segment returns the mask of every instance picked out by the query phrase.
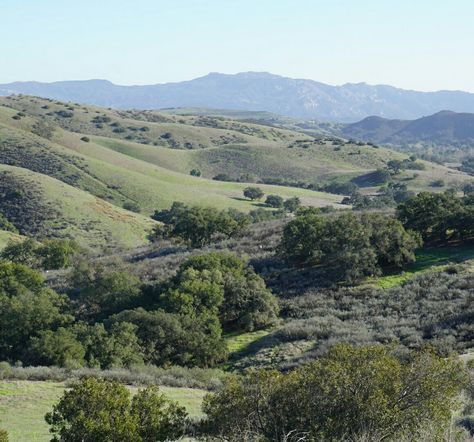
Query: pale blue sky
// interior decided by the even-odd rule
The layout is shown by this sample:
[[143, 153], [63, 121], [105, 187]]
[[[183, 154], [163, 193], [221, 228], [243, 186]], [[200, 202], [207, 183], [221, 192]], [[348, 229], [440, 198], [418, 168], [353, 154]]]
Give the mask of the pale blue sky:
[[287, 76], [312, 79], [332, 84], [351, 82], [380, 83], [421, 90], [452, 89], [474, 90], [474, 1], [468, 0], [177, 0], [136, 0], [132, 1], [90, 0], [0, 0], [0, 83], [21, 80], [50, 81], [72, 79], [104, 78], [119, 84], [148, 84], [191, 79], [214, 71], [228, 73], [244, 71], [266, 71]]

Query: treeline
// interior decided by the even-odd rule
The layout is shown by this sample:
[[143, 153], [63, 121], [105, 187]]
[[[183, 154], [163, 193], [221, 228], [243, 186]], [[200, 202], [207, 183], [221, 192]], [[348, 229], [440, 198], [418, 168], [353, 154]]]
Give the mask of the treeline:
[[365, 212], [359, 214], [350, 212], [332, 216], [322, 216], [317, 210], [309, 209], [300, 210], [295, 218], [285, 226], [281, 242], [278, 250], [279, 254], [289, 262], [301, 266], [311, 266], [320, 265], [328, 270], [328, 275], [338, 280], [356, 282], [367, 276], [380, 275], [384, 269], [399, 269], [415, 261], [415, 252], [424, 242], [428, 244], [439, 243], [445, 244], [451, 242], [462, 243], [474, 239], [474, 193], [460, 198], [450, 191], [439, 194], [424, 192], [410, 198], [398, 206], [395, 218], [385, 214]]

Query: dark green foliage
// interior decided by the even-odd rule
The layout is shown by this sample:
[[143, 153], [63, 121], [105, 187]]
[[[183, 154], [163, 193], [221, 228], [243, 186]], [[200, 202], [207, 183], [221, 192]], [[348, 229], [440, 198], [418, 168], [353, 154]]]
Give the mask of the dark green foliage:
[[87, 261], [81, 261], [76, 264], [70, 277], [71, 284], [74, 288], [74, 297], [80, 305], [80, 315], [89, 320], [103, 319], [111, 315], [126, 309], [135, 307], [141, 293], [140, 288], [141, 284], [139, 279], [125, 270], [118, 265], [114, 268], [108, 268], [98, 263], [91, 263]]
[[445, 181], [441, 179], [439, 179], [430, 183], [430, 186], [433, 187], [444, 187], [445, 185]]
[[173, 238], [178, 238], [194, 247], [201, 247], [210, 243], [217, 237], [229, 238], [239, 236], [245, 231], [251, 221], [250, 217], [238, 211], [230, 209], [226, 211], [222, 211], [211, 207], [187, 206], [182, 203], [175, 202], [169, 210], [156, 211], [153, 218], [164, 223], [164, 227], [160, 226], [156, 227], [152, 236], [153, 239], [159, 239], [169, 237]]
[[225, 360], [226, 354], [225, 344], [222, 339], [220, 325], [212, 316], [200, 317], [168, 313], [161, 310], [149, 311], [139, 308], [134, 310], [124, 311], [110, 318], [109, 323], [114, 324], [131, 323], [135, 325], [139, 344], [143, 352], [145, 362], [160, 366], [172, 365], [208, 367], [213, 366], [217, 363]]
[[414, 251], [419, 245], [419, 241], [404, 230], [400, 222], [390, 217], [369, 213], [358, 216], [352, 213], [348, 213], [333, 217], [325, 217], [314, 214], [301, 215], [286, 225], [279, 249], [280, 254], [291, 262], [310, 266], [322, 264], [337, 278], [349, 281], [356, 281], [365, 276], [380, 274], [383, 267], [392, 266], [400, 267], [415, 260]]
[[42, 268], [47, 270], [64, 268], [70, 266], [72, 257], [79, 249], [75, 242], [68, 240], [46, 240], [41, 244], [30, 238], [22, 241], [14, 240], [9, 242], [0, 254], [0, 258], [20, 264], [23, 264], [35, 268]]
[[138, 203], [130, 201], [124, 203], [123, 206], [124, 209], [137, 213], [140, 213], [141, 209]]
[[105, 115], [97, 115], [90, 121], [95, 124], [105, 123], [109, 123], [111, 120], [111, 118]]
[[397, 441], [420, 436], [430, 427], [432, 440], [439, 440], [443, 431], [449, 424], [460, 390], [467, 382], [467, 376], [460, 361], [453, 358], [443, 359], [427, 352], [409, 355], [408, 360], [401, 361], [394, 356], [390, 349], [382, 346], [356, 347], [338, 345], [331, 349], [328, 354], [287, 374], [271, 371], [253, 372], [241, 379], [232, 378], [220, 392], [206, 397], [203, 408], [208, 418], [204, 426], [206, 432], [229, 441], [280, 441], [303, 437], [307, 440], [339, 441], [344, 440], [382, 440]]
[[40, 260], [40, 266], [44, 269], [59, 269], [69, 267], [72, 262], [72, 257], [79, 252], [79, 246], [74, 241], [63, 239], [44, 240], [42, 244], [37, 250], [37, 254]]
[[44, 330], [53, 330], [68, 323], [73, 319], [65, 313], [68, 305], [66, 298], [47, 288], [40, 274], [22, 265], [1, 260], [0, 265], [0, 352], [4, 359], [13, 360], [21, 359], [28, 356], [27, 347], [30, 340]]
[[241, 259], [229, 253], [211, 253], [191, 258], [181, 265], [176, 276], [172, 281], [169, 290], [161, 295], [161, 302], [167, 310], [192, 316], [207, 313], [218, 315], [220, 322], [225, 330], [233, 330], [250, 331], [274, 324], [277, 318], [278, 308], [276, 300], [265, 286], [264, 281]]
[[388, 185], [380, 189], [379, 194], [385, 199], [389, 198], [389, 199], [393, 200], [393, 204], [402, 202], [414, 196], [414, 192], [408, 190], [406, 184], [401, 183], [397, 183], [389, 182]]
[[55, 112], [55, 113], [58, 117], [65, 118], [72, 118], [74, 115], [74, 113], [70, 111], [62, 110], [58, 111]]
[[180, 439], [185, 434], [187, 414], [185, 408], [172, 401], [168, 400], [159, 390], [157, 386], [151, 386], [147, 388], [139, 391], [132, 399], [130, 412], [138, 424], [137, 436], [144, 442], [153, 442], [175, 440]]
[[293, 197], [284, 201], [284, 205], [283, 203], [284, 209], [288, 212], [292, 212], [290, 213], [296, 212], [301, 205], [301, 202], [299, 198], [297, 197]]
[[103, 324], [97, 323], [93, 325], [88, 325], [84, 323], [79, 323], [74, 326], [73, 330], [77, 339], [80, 341], [85, 351], [84, 358], [87, 366], [108, 369], [118, 367], [130, 367], [139, 364], [143, 364], [143, 357], [136, 333], [138, 327], [133, 324], [125, 322], [113, 323], [107, 331]]
[[216, 175], [211, 179], [218, 181], [230, 182], [235, 181], [234, 179], [227, 174], [223, 173], [221, 173]]
[[421, 192], [417, 196], [410, 199], [399, 205], [398, 210], [398, 217], [406, 228], [417, 232], [427, 241], [438, 241], [445, 242], [452, 239], [463, 240], [469, 240], [474, 234], [474, 198], [467, 196], [463, 198], [459, 198], [451, 192], [447, 192], [440, 194], [425, 192]]
[[264, 195], [264, 193], [262, 189], [258, 187], [248, 187], [244, 189], [243, 193], [244, 197], [245, 197], [251, 200], [256, 200], [261, 199]]
[[279, 208], [283, 207], [284, 202], [283, 198], [277, 195], [268, 195], [265, 201], [265, 204], [273, 208]]
[[9, 437], [7, 431], [0, 428], [0, 442], [9, 442]]
[[342, 183], [338, 182], [333, 182], [319, 188], [319, 190], [330, 193], [338, 194], [343, 195], [349, 195], [357, 191], [359, 187], [355, 183], [351, 182]]
[[10, 222], [8, 220], [0, 211], [0, 230], [8, 231], [14, 233], [18, 233], [18, 231], [14, 225]]
[[60, 400], [45, 417], [46, 421], [51, 427], [50, 431], [54, 436], [53, 441], [74, 442], [117, 441], [151, 442], [180, 439], [184, 432], [186, 413], [184, 409], [173, 402], [166, 399], [159, 391], [157, 387], [150, 387], [137, 393], [135, 397], [130, 400], [130, 394], [126, 387], [117, 382], [89, 378], [75, 384], [71, 389], [66, 391]]
[[16, 240], [10, 240], [5, 247], [0, 253], [1, 258], [18, 264], [22, 264], [31, 267], [37, 267], [39, 263], [39, 259], [37, 251], [40, 246], [38, 242], [30, 238], [22, 241]]
[[84, 360], [85, 352], [84, 348], [78, 340], [72, 330], [60, 327], [56, 330], [44, 330], [38, 333], [38, 335], [31, 338], [28, 354], [29, 361], [35, 365], [49, 366], [53, 365], [63, 367], [77, 367], [84, 364]]
[[387, 162], [387, 168], [390, 173], [390, 174], [395, 175], [401, 172], [401, 171], [403, 167], [403, 162], [400, 160], [391, 160]]
[[201, 176], [201, 171], [198, 169], [192, 169], [190, 172], [191, 177], [192, 176], [199, 177]]
[[90, 138], [86, 136], [82, 137], [81, 136], [81, 141], [86, 142], [86, 143], [90, 142]]

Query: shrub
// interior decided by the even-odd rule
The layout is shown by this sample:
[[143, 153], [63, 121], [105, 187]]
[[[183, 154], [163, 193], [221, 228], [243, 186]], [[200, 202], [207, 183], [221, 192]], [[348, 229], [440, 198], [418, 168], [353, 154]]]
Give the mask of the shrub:
[[279, 208], [283, 207], [284, 201], [282, 197], [277, 195], [268, 195], [265, 201], [265, 204], [271, 207], [275, 208]]
[[54, 436], [53, 441], [93, 441], [108, 440], [145, 442], [173, 440], [178, 439], [183, 435], [187, 416], [184, 408], [166, 398], [159, 392], [158, 388], [153, 386], [138, 392], [131, 401], [130, 394], [126, 387], [116, 382], [90, 378], [81, 381], [65, 392], [57, 404], [53, 406], [52, 412], [46, 414], [45, 419], [50, 426], [50, 431]]
[[264, 195], [264, 193], [262, 189], [258, 187], [248, 187], [243, 190], [243, 196], [251, 200], [256, 200], [261, 199]]
[[339, 441], [344, 440], [385, 440], [396, 441], [417, 439], [428, 427], [432, 430], [430, 440], [437, 440], [437, 435], [448, 427], [461, 389], [467, 382], [467, 376], [460, 361], [454, 358], [443, 359], [428, 352], [408, 355], [407, 360], [399, 360], [389, 348], [381, 346], [353, 347], [346, 345], [339, 345], [332, 348], [326, 355], [287, 374], [274, 371], [254, 371], [241, 378], [233, 377], [222, 390], [205, 398], [203, 408], [207, 417], [203, 427], [205, 433], [226, 441], [256, 440], [268, 442], [288, 440], [292, 436], [309, 440]]
[[126, 210], [128, 210], [136, 213], [140, 213], [141, 209], [138, 203], [132, 201], [128, 201], [123, 204], [123, 208]]
[[9, 442], [9, 438], [8, 433], [6, 430], [0, 429], [0, 442]]
[[90, 138], [86, 136], [83, 137], [82, 136], [80, 140], [87, 143], [90, 142]]

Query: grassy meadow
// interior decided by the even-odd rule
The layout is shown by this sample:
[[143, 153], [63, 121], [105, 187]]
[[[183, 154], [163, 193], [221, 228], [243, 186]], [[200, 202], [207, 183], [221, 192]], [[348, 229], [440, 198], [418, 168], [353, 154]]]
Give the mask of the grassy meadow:
[[[50, 440], [48, 426], [44, 420], [44, 416], [58, 400], [67, 386], [63, 383], [44, 381], [1, 381], [0, 386], [0, 426], [7, 430], [11, 441], [18, 442], [46, 442]], [[201, 403], [204, 396], [207, 392], [203, 390], [186, 388], [160, 387], [161, 391], [166, 394], [169, 398], [177, 401], [186, 408], [190, 416], [194, 418], [201, 418]], [[130, 391], [135, 392], [138, 388], [132, 387]]]

